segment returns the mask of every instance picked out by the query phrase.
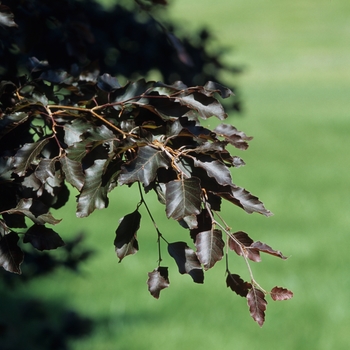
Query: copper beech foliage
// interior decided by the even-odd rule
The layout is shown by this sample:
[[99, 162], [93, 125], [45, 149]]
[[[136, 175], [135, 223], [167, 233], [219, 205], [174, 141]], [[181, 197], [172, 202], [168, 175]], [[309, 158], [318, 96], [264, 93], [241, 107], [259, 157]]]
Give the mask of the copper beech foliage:
[[[218, 98], [229, 98], [232, 94], [230, 89], [210, 80], [203, 86], [188, 87], [180, 81], [170, 85], [159, 82], [140, 80], [121, 86], [116, 78], [108, 74], [101, 75], [93, 69], [74, 77], [64, 70], [49, 69], [45, 62], [34, 59], [36, 76], [18, 78], [17, 82], [6, 80], [0, 82], [0, 94], [9, 97], [0, 114], [0, 237], [0, 264], [7, 272], [20, 273], [24, 255], [18, 242], [28, 243], [40, 251], [60, 248], [65, 243], [52, 227], [61, 221], [52, 216], [50, 209], [63, 207], [69, 198], [68, 184], [78, 192], [76, 216], [85, 218], [95, 210], [108, 207], [108, 194], [120, 186], [138, 184], [140, 198], [135, 210], [122, 218], [116, 230], [114, 245], [119, 262], [139, 251], [139, 245], [137, 237], [141, 221], [140, 206], [144, 205], [154, 225], [158, 241], [158, 263], [154, 270], [148, 273], [148, 289], [153, 297], [159, 298], [161, 291], [170, 286], [168, 268], [162, 265], [163, 244], [167, 247], [167, 253], [174, 259], [180, 274], [188, 274], [195, 283], [203, 283], [206, 270], [210, 269], [226, 255], [226, 285], [236, 294], [247, 299], [250, 314], [261, 327], [265, 321], [266, 297], [269, 293], [273, 300], [286, 300], [293, 296], [292, 292], [282, 287], [275, 287], [268, 293], [254, 280], [249, 261], [259, 262], [261, 252], [286, 260], [282, 253], [259, 241], [255, 241], [242, 231], [233, 232], [219, 214], [224, 200], [250, 213], [257, 213], [267, 216], [272, 215], [257, 197], [232, 182], [231, 169], [245, 165], [241, 158], [230, 153], [227, 146], [245, 151], [251, 138], [231, 125], [223, 122], [227, 115]], [[147, 193], [154, 193], [165, 208], [166, 216], [179, 222], [181, 226], [189, 231], [189, 242], [178, 241], [175, 237], [165, 237], [158, 227], [144, 198]], [[231, 254], [240, 256], [246, 261], [251, 281], [245, 281], [237, 274], [230, 273], [229, 260]], [[202, 126], [200, 121], [216, 116], [222, 123], [212, 130]], [[1, 19], [7, 25], [12, 25], [14, 19], [9, 14]]]

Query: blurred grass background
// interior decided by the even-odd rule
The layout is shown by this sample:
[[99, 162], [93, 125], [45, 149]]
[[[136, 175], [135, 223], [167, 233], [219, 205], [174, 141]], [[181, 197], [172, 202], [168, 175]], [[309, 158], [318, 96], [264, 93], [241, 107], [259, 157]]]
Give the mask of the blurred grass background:
[[[204, 286], [192, 283], [190, 277], [179, 275], [175, 264], [164, 249], [164, 266], [169, 266], [171, 287], [161, 292], [160, 300], [153, 299], [147, 291], [147, 273], [153, 270], [157, 263], [156, 233], [144, 209], [139, 238], [140, 252], [119, 264], [113, 248], [114, 233], [120, 217], [134, 210], [139, 199], [137, 189], [118, 188], [110, 198], [110, 207], [85, 219], [75, 219], [75, 204], [72, 199], [68, 208], [53, 214], [64, 219], [57, 229], [66, 238], [80, 231], [86, 232], [86, 245], [95, 250], [95, 254], [83, 267], [79, 276], [62, 271], [54, 275], [50, 283], [37, 281], [24, 291], [29, 294], [39, 294], [44, 299], [61, 299], [84, 314], [101, 320], [93, 336], [74, 344], [75, 350], [192, 349], [264, 349], [305, 350], [348, 349], [350, 320], [348, 304], [350, 290], [349, 263], [350, 198], [349, 193], [350, 67], [350, 2], [346, 0], [249, 0], [234, 0], [202, 1], [172, 0], [168, 15], [182, 23], [183, 30], [190, 33], [192, 28], [207, 27], [216, 35], [212, 50], [222, 45], [232, 50], [224, 53], [225, 61], [243, 66], [244, 72], [239, 79], [245, 109], [244, 116], [233, 115], [227, 121], [254, 138], [247, 152], [234, 152], [245, 160], [247, 165], [233, 171], [234, 182], [258, 196], [275, 215], [269, 218], [245, 214], [242, 210], [227, 203], [222, 214], [234, 230], [245, 230], [253, 239], [263, 241], [290, 257], [287, 261], [264, 255], [261, 264], [252, 263], [255, 278], [267, 291], [277, 284], [293, 290], [295, 298], [286, 302], [268, 302], [265, 325], [261, 328], [251, 320], [245, 299], [239, 297], [226, 288], [223, 261], [206, 273]], [[146, 198], [161, 231], [170, 240], [188, 240], [188, 232], [165, 218], [164, 208], [152, 197]], [[247, 279], [248, 275], [243, 262], [231, 254], [230, 269]], [[229, 86], [232, 77], [223, 77]]]

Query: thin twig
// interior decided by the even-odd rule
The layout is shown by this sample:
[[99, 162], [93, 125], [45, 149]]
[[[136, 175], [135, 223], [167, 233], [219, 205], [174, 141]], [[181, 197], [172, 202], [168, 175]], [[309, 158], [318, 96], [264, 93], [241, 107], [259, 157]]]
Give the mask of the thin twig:
[[138, 182], [138, 186], [141, 199], [141, 203], [144, 204], [150, 218], [156, 230], [158, 238], [157, 237], [158, 251], [158, 265], [159, 267], [162, 260], [161, 254], [161, 250], [160, 239], [163, 239], [168, 245], [169, 243], [168, 242], [163, 236], [159, 230], [159, 229], [154, 219], [146, 202], [143, 196], [140, 182]]

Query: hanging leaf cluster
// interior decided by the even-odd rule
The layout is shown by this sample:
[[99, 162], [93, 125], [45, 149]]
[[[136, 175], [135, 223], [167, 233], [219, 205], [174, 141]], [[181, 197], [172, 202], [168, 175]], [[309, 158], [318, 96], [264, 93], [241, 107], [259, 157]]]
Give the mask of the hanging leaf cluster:
[[[114, 243], [116, 254], [120, 262], [139, 251], [138, 233], [141, 221], [140, 206], [145, 206], [157, 233], [158, 265], [148, 275], [147, 285], [151, 295], [158, 299], [161, 291], [170, 285], [168, 267], [161, 265], [163, 252], [162, 243], [166, 245], [167, 254], [173, 258], [180, 274], [189, 275], [195, 283], [203, 283], [205, 272], [226, 256], [227, 286], [238, 295], [246, 298], [251, 316], [261, 327], [265, 319], [266, 295], [270, 293], [272, 300], [284, 300], [292, 298], [292, 292], [282, 287], [275, 287], [268, 293], [254, 279], [249, 263], [261, 261], [260, 252], [286, 259], [282, 253], [259, 241], [254, 241], [244, 231], [232, 232], [219, 213], [225, 200], [249, 214], [273, 215], [258, 198], [232, 181], [231, 171], [245, 164], [240, 157], [230, 153], [229, 148], [246, 150], [251, 137], [224, 122], [227, 116], [221, 100], [231, 97], [233, 91], [212, 80], [201, 86], [188, 86], [180, 81], [170, 84], [141, 79], [121, 85], [116, 77], [106, 73], [101, 75], [94, 67], [76, 74], [63, 69], [53, 69], [45, 62], [32, 56], [33, 75], [0, 80], [0, 264], [5, 270], [19, 274], [24, 257], [21, 244], [29, 244], [39, 251], [57, 249], [65, 244], [54, 228], [61, 221], [53, 217], [50, 210], [63, 207], [69, 198], [68, 184], [77, 191], [76, 216], [87, 217], [97, 209], [107, 208], [109, 204], [108, 194], [122, 185], [130, 186], [136, 183], [139, 188], [140, 200], [135, 210], [121, 219], [117, 228]], [[142, 194], [154, 194], [165, 208], [166, 217], [176, 221], [189, 232], [189, 242], [166, 237], [161, 233]], [[250, 275], [250, 282], [230, 272], [228, 254], [231, 251], [246, 261]], [[0, 6], [1, 25], [12, 27], [17, 25], [7, 6]], [[220, 124], [212, 130], [202, 125], [200, 121], [217, 117]]]
[[[158, 230], [158, 238], [167, 242], [168, 253], [173, 257], [181, 274], [189, 274], [195, 283], [204, 283], [204, 271], [210, 269], [223, 257], [225, 246], [246, 259], [260, 262], [260, 251], [285, 259], [282, 254], [263, 243], [253, 241], [245, 232], [232, 233], [216, 219], [216, 213], [220, 211], [223, 199], [249, 213], [271, 214], [257, 197], [232, 182], [230, 169], [245, 165], [242, 159], [229, 153], [226, 146], [231, 145], [238, 149], [246, 149], [251, 138], [231, 125], [223, 123], [211, 130], [201, 125], [200, 120], [216, 117], [222, 122], [227, 116], [217, 97], [227, 98], [232, 95], [230, 90], [217, 83], [209, 82], [203, 86], [188, 87], [181, 82], [168, 85], [158, 82], [140, 80], [121, 86], [116, 78], [109, 75], [74, 77], [63, 71], [45, 71], [35, 80], [22, 80], [18, 86], [9, 81], [1, 81], [1, 92], [11, 93], [13, 105], [3, 110], [0, 119], [1, 222], [0, 263], [6, 270], [19, 273], [24, 254], [17, 244], [20, 237], [15, 229], [24, 229], [23, 242], [29, 243], [39, 250], [56, 249], [64, 244], [58, 233], [48, 226], [60, 223], [50, 214], [50, 209], [64, 206], [69, 196], [67, 182], [78, 191], [76, 215], [84, 218], [94, 211], [108, 207], [108, 194], [118, 186], [138, 183], [146, 193], [154, 192], [165, 208], [166, 216], [177, 221], [188, 230], [193, 243], [191, 248], [188, 243], [180, 241], [168, 242]], [[246, 297], [253, 318], [262, 326], [266, 306], [265, 293], [255, 282], [243, 282], [239, 276], [230, 273], [227, 266], [227, 286], [239, 295]], [[141, 216], [138, 209], [123, 217], [117, 229], [114, 244], [119, 261], [139, 250], [137, 232], [140, 226]], [[151, 294], [158, 299], [161, 290], [169, 286], [168, 269], [160, 265], [159, 256], [159, 266], [149, 274], [148, 285]], [[275, 300], [287, 299], [291, 294], [279, 288], [271, 294]]]

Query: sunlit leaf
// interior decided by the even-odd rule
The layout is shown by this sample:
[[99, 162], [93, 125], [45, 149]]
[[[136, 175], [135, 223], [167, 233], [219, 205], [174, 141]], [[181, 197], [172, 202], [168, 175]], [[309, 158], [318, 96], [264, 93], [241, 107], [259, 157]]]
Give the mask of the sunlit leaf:
[[84, 185], [85, 177], [83, 173], [82, 166], [80, 162], [69, 159], [67, 156], [63, 156], [60, 158], [60, 162], [62, 166], [62, 169], [65, 174], [66, 179], [71, 185], [75, 187], [80, 191]]
[[235, 274], [228, 273], [226, 280], [226, 285], [234, 292], [238, 295], [242, 297], [246, 297], [249, 291], [252, 287], [251, 283], [243, 281], [239, 275]]
[[204, 267], [205, 271], [211, 268], [215, 265], [215, 263], [221, 260], [223, 256], [223, 249], [225, 245], [224, 241], [222, 239], [222, 231], [215, 229], [212, 230], [204, 231], [197, 234], [195, 243], [197, 251], [197, 255], [199, 260]]
[[14, 20], [14, 16], [9, 7], [4, 5], [1, 5], [1, 2], [0, 5], [0, 25], [11, 27], [17, 27], [17, 25]]
[[217, 134], [224, 137], [226, 141], [227, 141], [234, 146], [239, 149], [240, 149], [244, 150], [248, 148], [248, 144], [247, 141], [251, 141], [252, 137], [247, 137], [245, 133], [237, 130], [234, 126], [227, 124], [221, 124], [215, 128], [214, 131]]
[[168, 287], [169, 287], [168, 270], [168, 268], [159, 266], [158, 268], [148, 274], [148, 279], [147, 281], [148, 289], [151, 294], [154, 298], [158, 299], [160, 295], [160, 291]]
[[22, 185], [23, 186], [37, 192], [39, 198], [42, 194], [42, 183], [35, 175], [35, 173], [30, 173], [25, 177], [23, 178]]
[[198, 112], [199, 116], [203, 119], [207, 119], [214, 116], [222, 120], [227, 118], [227, 114], [226, 114], [222, 105], [215, 98], [206, 96], [203, 94], [196, 92], [189, 95], [185, 94], [177, 95], [177, 99], [181, 104], [186, 106]]
[[203, 90], [210, 94], [211, 97], [213, 93], [219, 93], [222, 98], [227, 98], [233, 95], [233, 92], [229, 89], [222, 85], [216, 82], [210, 81], [209, 81], [204, 85], [204, 89]]
[[238, 255], [247, 257], [251, 260], [256, 262], [260, 262], [261, 260], [260, 254], [258, 249], [251, 248], [251, 247], [254, 242], [248, 235], [248, 234], [242, 231], [235, 232], [237, 233], [232, 234], [232, 238], [230, 235], [228, 242], [228, 245], [230, 249], [235, 251]]
[[[20, 126], [24, 123], [27, 122], [30, 117], [31, 116], [27, 113], [20, 111], [16, 112], [15, 112], [3, 115], [0, 120], [0, 139], [11, 131]], [[1, 82], [0, 85], [1, 86], [3, 82]], [[11, 84], [12, 86], [12, 83], [8, 83]]]
[[168, 251], [170, 255], [174, 258], [178, 267], [180, 274], [189, 274], [192, 278], [195, 283], [204, 283], [204, 274], [199, 260], [197, 256], [193, 250], [184, 242], [175, 242], [168, 244]]
[[42, 225], [37, 225], [35, 224], [29, 228], [25, 234], [23, 241], [25, 243], [30, 243], [37, 249], [41, 251], [45, 250], [49, 250], [56, 249], [65, 245], [61, 237], [53, 230]]
[[256, 249], [262, 252], [279, 257], [284, 260], [287, 259], [280, 251], [276, 251], [266, 244], [259, 241], [257, 241], [251, 244], [251, 248]]
[[64, 128], [64, 142], [68, 145], [66, 146], [71, 146], [78, 142], [82, 141], [84, 133], [86, 133], [90, 127], [90, 125], [82, 120], [77, 118], [78, 119], [74, 119], [69, 123], [65, 123]]
[[117, 78], [111, 76], [110, 74], [106, 73], [102, 75], [98, 78], [98, 80], [97, 85], [100, 89], [105, 91], [110, 92], [121, 87], [117, 79]]
[[264, 293], [260, 290], [253, 286], [249, 291], [247, 295], [247, 299], [250, 313], [251, 317], [258, 323], [260, 327], [262, 327], [264, 323], [265, 319], [265, 312], [267, 304]]
[[[215, 141], [217, 140], [213, 137], [214, 135], [211, 130], [200, 125], [196, 121], [192, 120], [190, 120], [186, 117], [180, 117], [178, 120], [179, 124], [181, 125], [181, 129], [179, 133], [180, 136], [193, 136], [201, 139], [201, 142], [203, 139], [208, 140]], [[195, 151], [198, 151], [198, 148], [196, 148]]]
[[270, 211], [265, 208], [263, 204], [259, 199], [259, 198], [253, 195], [249, 192], [243, 188], [233, 185], [229, 187], [225, 185], [225, 192], [220, 190], [214, 193], [240, 207], [250, 214], [255, 212], [268, 216], [274, 215]]
[[102, 176], [104, 172], [106, 160], [104, 159], [96, 159], [91, 167], [85, 170], [85, 182], [81, 192], [78, 198], [77, 211], [76, 215], [79, 217], [85, 217], [89, 215], [96, 209], [102, 209], [108, 207], [108, 198], [107, 196], [108, 188], [102, 186]]
[[23, 253], [17, 244], [19, 238], [17, 234], [13, 232], [11, 232], [0, 238], [0, 265], [7, 271], [14, 273], [20, 274], [21, 272], [20, 266], [23, 261], [24, 257]]
[[193, 239], [193, 242], [196, 242], [196, 235], [201, 232], [207, 231], [211, 231], [213, 228], [213, 224], [212, 217], [209, 213], [207, 209], [203, 209], [197, 216], [197, 227], [190, 230], [190, 234], [192, 239]]
[[178, 220], [190, 215], [196, 214], [195, 215], [199, 214], [200, 210], [201, 200], [201, 189], [199, 179], [195, 178], [190, 178], [188, 179], [176, 180], [168, 182], [166, 185], [166, 213], [168, 218], [172, 218]]
[[2, 237], [6, 235], [11, 232], [9, 228], [4, 221], [0, 219], [0, 237]]
[[275, 286], [277, 287], [272, 288], [271, 293], [270, 291], [271, 296], [274, 301], [288, 300], [292, 298], [293, 296], [293, 292], [285, 288], [279, 287]]
[[88, 152], [87, 147], [88, 146], [90, 142], [86, 140], [83, 141], [74, 143], [73, 145], [69, 146], [66, 150], [67, 157], [70, 159], [78, 162], [82, 162], [82, 159], [86, 156]]
[[121, 219], [118, 227], [116, 231], [116, 237], [114, 241], [115, 249], [120, 263], [125, 256], [134, 254], [138, 251], [137, 232], [140, 226], [141, 216], [138, 210], [131, 213], [126, 215]]
[[165, 155], [163, 151], [157, 149], [150, 146], [143, 146], [139, 151], [135, 159], [121, 168], [121, 172], [119, 178], [119, 184], [129, 184], [138, 181], [142, 183], [147, 186], [155, 179], [158, 169], [162, 167], [168, 168], [169, 162]]
[[[140, 99], [142, 94], [146, 92], [148, 89], [152, 87], [154, 83], [152, 82], [147, 82], [143, 79], [141, 79], [135, 82], [129, 82], [124, 86], [118, 89], [115, 89], [111, 94], [111, 101], [116, 102], [129, 102], [130, 99], [134, 102], [141, 100]], [[116, 110], [121, 108], [121, 106], [119, 105], [115, 105]]]
[[55, 176], [55, 165], [56, 159], [41, 159], [38, 165], [35, 170], [35, 177], [39, 179], [41, 183], [45, 183], [48, 178], [50, 177], [54, 178]]
[[217, 160], [213, 160], [211, 157], [207, 157], [203, 158], [203, 157], [199, 159], [193, 158], [194, 164], [196, 167], [200, 167], [202, 168], [207, 172], [208, 176], [213, 178], [221, 185], [226, 186], [227, 184], [229, 187], [232, 183], [231, 175], [229, 169], [221, 162]]
[[9, 214], [21, 214], [26, 216], [32, 220], [35, 223], [39, 225], [43, 225], [47, 223], [54, 225], [58, 224], [61, 220], [56, 219], [48, 212], [41, 212], [41, 210], [38, 212], [37, 208], [41, 206], [39, 201], [35, 201], [30, 198], [22, 198], [19, 202], [15, 208], [5, 211]]
[[196, 229], [198, 227], [197, 216], [195, 215], [188, 215], [190, 216], [185, 216], [182, 220], [185, 222], [186, 226], [186, 228], [192, 229]]
[[47, 138], [40, 141], [32, 143], [27, 143], [17, 151], [14, 162], [15, 172], [20, 176], [24, 176], [26, 172], [26, 171], [32, 163], [34, 161], [35, 161], [40, 154], [45, 145], [49, 142], [49, 138]]
[[245, 165], [245, 163], [240, 157], [236, 156], [232, 157], [232, 164], [234, 167], [238, 167], [237, 168]]

